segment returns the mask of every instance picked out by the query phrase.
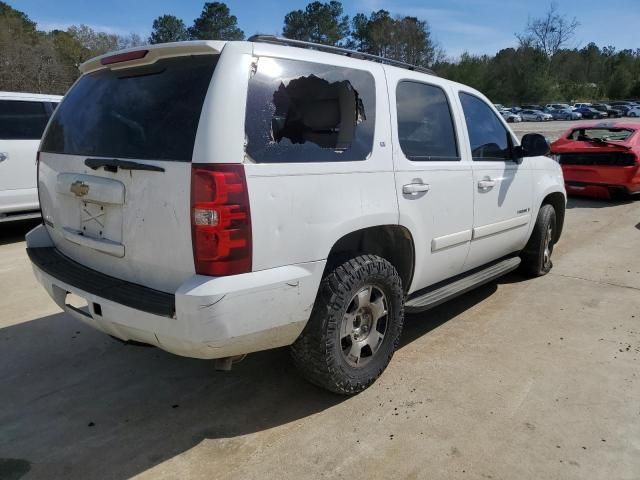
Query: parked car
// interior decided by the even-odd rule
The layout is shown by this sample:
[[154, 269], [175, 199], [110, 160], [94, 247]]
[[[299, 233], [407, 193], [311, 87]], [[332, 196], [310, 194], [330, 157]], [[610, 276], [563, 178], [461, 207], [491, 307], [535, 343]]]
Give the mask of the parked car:
[[39, 217], [36, 171], [36, 154], [42, 134], [51, 114], [62, 97], [57, 96], [11, 92], [0, 92], [0, 222], [4, 222]]
[[623, 116], [628, 116], [629, 109], [630, 111], [632, 107], [628, 105], [624, 104], [626, 105], [616, 105], [611, 107], [619, 111], [622, 117]]
[[553, 120], [553, 116], [551, 114], [538, 110], [531, 110], [527, 109], [519, 112], [519, 114], [524, 121], [546, 121]]
[[551, 109], [545, 112], [551, 114], [554, 120], [577, 120], [582, 118], [581, 114], [570, 109]]
[[404, 312], [420, 312], [518, 267], [535, 277], [551, 270], [551, 255], [562, 230], [566, 198], [560, 165], [547, 156], [549, 145], [541, 134], [524, 135], [521, 144], [485, 96], [473, 89], [430, 74], [428, 70], [372, 56], [345, 57], [343, 50], [302, 42], [259, 35], [246, 42], [200, 41], [151, 45], [99, 57], [81, 64], [82, 76], [68, 92], [46, 128], [39, 156], [39, 185], [44, 223], [27, 235], [27, 248], [37, 279], [66, 313], [116, 338], [146, 343], [183, 356], [217, 359], [217, 367], [229, 369], [234, 358], [255, 351], [290, 345], [295, 363], [309, 380], [336, 393], [353, 394], [365, 389], [384, 371], [399, 343]]
[[509, 123], [517, 123], [522, 122], [522, 117], [518, 114], [511, 111], [507, 109], [501, 109], [503, 110], [499, 110], [499, 112], [505, 120]]
[[632, 123], [617, 122], [597, 125], [584, 124], [572, 127], [550, 146], [554, 158], [562, 165], [567, 192], [571, 194], [605, 198], [610, 198], [620, 192], [627, 194], [640, 193], [640, 136], [637, 132], [639, 125]]
[[618, 106], [625, 106], [629, 107], [633, 106], [633, 102], [629, 101], [612, 101], [608, 103], [614, 108], [618, 108]]
[[544, 107], [543, 107], [540, 105], [533, 104], [531, 105], [522, 105], [520, 106], [522, 110], [529, 110], [544, 111]]
[[626, 112], [626, 114], [627, 116], [632, 117], [640, 117], [640, 106], [636, 106], [631, 108]]
[[555, 103], [551, 104], [547, 104], [545, 107], [544, 111], [551, 113], [551, 110], [570, 110], [572, 107], [570, 105], [562, 103]]
[[604, 104], [593, 104], [592, 107], [593, 108], [597, 110], [606, 114], [608, 118], [618, 118], [622, 116], [622, 114], [621, 110], [612, 108], [610, 105]]
[[590, 103], [575, 103], [573, 106], [574, 109], [587, 108], [589, 108], [593, 105]]
[[607, 118], [607, 114], [605, 113], [590, 107], [582, 107], [578, 108], [575, 108], [574, 111], [580, 113], [584, 119], [598, 119]]

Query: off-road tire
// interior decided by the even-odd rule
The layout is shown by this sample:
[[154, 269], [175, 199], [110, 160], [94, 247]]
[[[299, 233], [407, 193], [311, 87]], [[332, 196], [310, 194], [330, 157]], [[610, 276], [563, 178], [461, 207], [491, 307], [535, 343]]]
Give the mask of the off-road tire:
[[521, 254], [521, 263], [520, 268], [521, 272], [529, 276], [536, 277], [546, 275], [551, 269], [553, 265], [551, 259], [556, 236], [557, 226], [555, 209], [549, 204], [545, 204], [540, 208], [532, 234], [525, 248]]
[[[336, 393], [347, 395], [359, 393], [371, 385], [382, 373], [389, 363], [399, 343], [404, 319], [404, 293], [401, 279], [397, 271], [386, 259], [373, 255], [362, 255], [345, 262], [328, 273], [321, 282], [315, 303], [309, 320], [302, 333], [291, 347], [292, 356], [295, 364], [305, 378], [315, 384]], [[344, 355], [340, 337], [343, 319], [355, 295], [367, 285], [371, 285], [384, 294], [387, 307], [386, 322], [386, 332], [376, 351], [364, 365], [356, 367], [350, 365]]]

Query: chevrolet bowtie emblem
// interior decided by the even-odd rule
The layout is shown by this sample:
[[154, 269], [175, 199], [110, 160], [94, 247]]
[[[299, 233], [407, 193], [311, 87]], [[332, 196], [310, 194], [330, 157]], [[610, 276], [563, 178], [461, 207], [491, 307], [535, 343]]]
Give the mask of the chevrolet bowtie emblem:
[[78, 197], [81, 197], [85, 195], [89, 192], [89, 185], [79, 180], [76, 180], [70, 187], [70, 192], [74, 194]]

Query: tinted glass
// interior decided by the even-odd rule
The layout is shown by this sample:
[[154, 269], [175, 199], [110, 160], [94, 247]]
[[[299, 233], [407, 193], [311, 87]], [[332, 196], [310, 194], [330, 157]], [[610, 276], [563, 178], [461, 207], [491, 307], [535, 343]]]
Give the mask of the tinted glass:
[[55, 112], [43, 144], [43, 151], [88, 156], [185, 161], [191, 161], [197, 128], [204, 99], [218, 56], [201, 55], [160, 60], [152, 65], [120, 70], [102, 70], [84, 76], [67, 95]]
[[398, 136], [401, 148], [407, 159], [419, 161], [452, 160], [459, 160], [455, 129], [448, 100], [444, 91], [440, 87], [414, 82], [404, 81], [399, 83], [396, 92], [398, 127]]
[[256, 162], [274, 163], [279, 162], [324, 162], [365, 160], [372, 151], [375, 119], [375, 83], [371, 74], [364, 71], [308, 62], [262, 57], [258, 60], [256, 73], [251, 78], [249, 84], [245, 127], [247, 140], [246, 153]]
[[477, 97], [461, 92], [460, 97], [464, 113], [471, 146], [472, 156], [474, 160], [503, 160], [510, 159], [511, 143], [510, 135], [493, 111], [486, 103]]
[[20, 140], [39, 140], [42, 135], [48, 121], [50, 114], [46, 111], [44, 102], [20, 101], [0, 100], [0, 139], [9, 140], [9, 139]]

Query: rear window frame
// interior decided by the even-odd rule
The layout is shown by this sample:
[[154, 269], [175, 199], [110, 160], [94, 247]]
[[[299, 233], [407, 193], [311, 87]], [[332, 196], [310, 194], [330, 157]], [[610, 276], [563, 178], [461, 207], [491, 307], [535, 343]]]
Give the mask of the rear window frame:
[[[126, 68], [103, 68], [81, 76], [54, 111], [49, 123], [42, 137], [41, 151], [45, 153], [79, 156], [90, 158], [109, 158], [156, 161], [167, 161], [179, 163], [191, 163], [196, 145], [197, 134], [205, 106], [206, 98], [211, 87], [213, 77], [221, 55], [206, 53], [161, 58], [152, 64], [138, 65]], [[194, 92], [196, 87], [182, 90], [173, 100], [178, 105], [182, 104], [188, 94], [193, 93], [194, 97], [192, 106], [199, 105], [197, 112], [193, 111], [193, 116], [185, 115], [173, 124], [153, 132], [153, 138], [143, 140], [137, 151], [126, 151], [132, 148], [129, 141], [123, 140], [120, 145], [121, 151], [102, 149], [102, 151], [91, 151], [81, 148], [75, 149], [62, 146], [49, 143], [50, 136], [59, 116], [70, 113], [65, 110], [73, 96], [74, 92], [84, 79], [105, 75], [115, 76], [120, 80], [126, 80], [138, 77], [154, 76], [165, 71], [154, 72], [153, 69], [162, 68], [163, 64], [173, 65], [175, 72], [181, 73], [180, 63], [186, 60], [201, 62], [189, 73], [194, 74], [196, 68], [207, 69], [199, 85], [202, 91]], [[172, 130], [168, 127], [186, 129], [185, 119], [193, 123], [193, 131], [188, 131], [182, 140], [184, 149], [179, 155], [163, 155], [172, 140], [161, 135], [161, 131], [168, 132]], [[157, 97], [154, 108], [162, 107], [162, 101], [172, 101], [168, 98]], [[141, 108], [138, 113], [153, 114], [153, 107], [144, 112]], [[85, 97], [80, 97], [79, 101], [95, 92], [95, 84], [92, 93], [85, 92]], [[152, 125], [157, 117], [153, 117], [147, 125]], [[177, 74], [173, 80], [179, 82], [180, 78]], [[162, 138], [164, 143], [157, 142], [158, 138]], [[105, 139], [100, 140], [104, 147]], [[105, 115], [101, 109], [97, 112]], [[100, 123], [96, 121], [94, 128]], [[75, 111], [72, 106], [70, 112]], [[179, 115], [176, 108], [175, 114]]]

